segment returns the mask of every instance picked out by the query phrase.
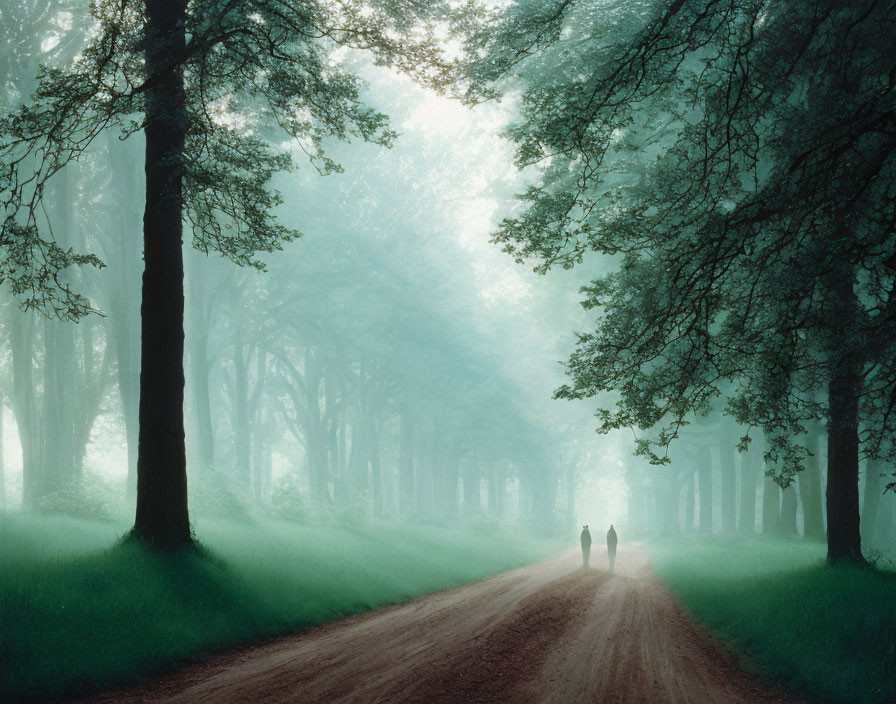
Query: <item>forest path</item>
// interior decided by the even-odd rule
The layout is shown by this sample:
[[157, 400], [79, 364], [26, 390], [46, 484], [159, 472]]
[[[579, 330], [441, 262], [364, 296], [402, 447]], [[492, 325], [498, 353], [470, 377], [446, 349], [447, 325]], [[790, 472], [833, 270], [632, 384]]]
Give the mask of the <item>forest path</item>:
[[547, 561], [502, 573], [484, 580], [310, 629], [248, 649], [216, 657], [141, 688], [106, 693], [89, 701], [98, 702], [244, 703], [255, 702], [433, 704], [491, 702], [581, 703], [791, 702], [739, 668], [731, 657], [687, 618], [651, 572], [647, 551], [637, 543], [620, 546], [614, 575], [600, 568], [607, 564], [606, 550], [592, 550], [592, 569], [580, 569], [580, 551], [571, 550]]

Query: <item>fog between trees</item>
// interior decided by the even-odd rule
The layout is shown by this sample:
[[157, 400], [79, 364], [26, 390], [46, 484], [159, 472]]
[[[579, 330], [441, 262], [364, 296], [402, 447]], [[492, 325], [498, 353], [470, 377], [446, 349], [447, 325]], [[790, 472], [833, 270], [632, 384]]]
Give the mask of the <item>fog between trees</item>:
[[[780, 234], [742, 251], [747, 215], [775, 197], [807, 208], [846, 180], [820, 185], [815, 146], [835, 115], [804, 136], [787, 129], [800, 115], [770, 113], [784, 125], [776, 141], [727, 152], [733, 169], [759, 174], [756, 186], [726, 178], [710, 158], [707, 183], [684, 180], [700, 161], [700, 127], [719, 135], [718, 94], [693, 79], [703, 54], [655, 55], [643, 73], [618, 74], [585, 120], [582, 78], [613, 71], [609, 35], [649, 45], [671, 25], [682, 46], [723, 41], [680, 3], [514, 3], [484, 39], [445, 7], [396, 16], [385, 2], [348, 18], [373, 33], [366, 46], [333, 28], [333, 5], [310, 2], [308, 14], [276, 19], [267, 2], [245, 3], [219, 17], [214, 3], [192, 3], [185, 31], [156, 7], [157, 32], [186, 51], [181, 70], [171, 70], [158, 46], [158, 79], [146, 80], [137, 3], [99, 3], [106, 25], [93, 35], [82, 4], [22, 1], [2, 6], [3, 161], [19, 170], [4, 178], [2, 357], [4, 506], [111, 515], [128, 510], [143, 476], [143, 537], [174, 544], [190, 538], [180, 487], [185, 466], [191, 512], [314, 520], [347, 513], [447, 524], [519, 523], [546, 532], [569, 532], [579, 523], [616, 524], [622, 537], [695, 531], [825, 538], [829, 456], [824, 391], [836, 334], [825, 298], [777, 297], [783, 281], [819, 281], [829, 250], [795, 245], [786, 238], [821, 230], [809, 243], [830, 242], [830, 217], [817, 217], [813, 228], [763, 213]], [[896, 499], [884, 490], [891, 465], [885, 435], [892, 274], [888, 272], [891, 212], [873, 200], [892, 187], [892, 144], [874, 174], [861, 251], [843, 245], [867, 311], [882, 348], [865, 345], [864, 372], [878, 381], [866, 395], [855, 486], [865, 544], [884, 545], [896, 539]], [[463, 66], [444, 52], [450, 32], [480, 51], [484, 63]], [[678, 187], [711, 194], [715, 206], [696, 215], [677, 205]], [[756, 281], [759, 316], [738, 316], [732, 303]], [[437, 33], [400, 46], [393, 32], [437, 22]], [[148, 308], [141, 253], [162, 265]], [[746, 144], [759, 107], [733, 113]], [[669, 69], [696, 81], [678, 94], [661, 79]], [[461, 94], [472, 104], [503, 91], [506, 97], [472, 106], [435, 94], [438, 88]], [[175, 311], [181, 280], [185, 299], [182, 355]], [[529, 265], [521, 267], [487, 240], [491, 232]], [[783, 31], [787, 17], [768, 11], [763, 32]], [[788, 192], [788, 168], [812, 170], [795, 177], [809, 194]], [[735, 272], [728, 279], [700, 277], [722, 260]], [[143, 227], [155, 228], [161, 251], [144, 251]], [[843, 21], [822, 12], [822, 30], [838, 37]], [[743, 41], [769, 56], [781, 40]], [[746, 4], [732, 9], [731, 26], [746, 28]], [[38, 63], [68, 71], [46, 74], [36, 101]], [[247, 68], [241, 61], [266, 46], [276, 49]], [[182, 264], [174, 255], [180, 221], [185, 245]], [[319, 29], [298, 40], [287, 35], [298, 26]], [[162, 186], [173, 178], [184, 186], [175, 197]], [[874, 53], [868, 59], [884, 77], [885, 59]], [[788, 269], [788, 256], [819, 264]], [[594, 416], [593, 394], [612, 415]], [[559, 363], [575, 350], [567, 380]], [[559, 262], [576, 268], [536, 275]], [[669, 330], [689, 330], [668, 347]], [[737, 337], [736, 355], [717, 362]], [[808, 309], [815, 322], [792, 325]], [[716, 241], [723, 214], [728, 240]], [[707, 101], [695, 114], [687, 100]]]

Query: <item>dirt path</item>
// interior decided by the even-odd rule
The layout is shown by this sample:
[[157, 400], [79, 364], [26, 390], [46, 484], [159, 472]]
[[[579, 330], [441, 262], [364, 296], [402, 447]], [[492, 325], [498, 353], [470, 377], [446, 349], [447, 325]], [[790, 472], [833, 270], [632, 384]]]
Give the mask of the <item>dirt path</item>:
[[[402, 604], [308, 630], [254, 648], [218, 657], [142, 688], [107, 693], [92, 702], [166, 702], [188, 704], [350, 702], [360, 704], [512, 702], [562, 703], [591, 702], [662, 703], [783, 702], [788, 701], [738, 669], [729, 656], [689, 622], [652, 574], [645, 549], [636, 545], [621, 546], [614, 576], [600, 569], [579, 570], [579, 551], [571, 551], [543, 563], [512, 570], [474, 584], [426, 596]], [[591, 564], [606, 565], [606, 556], [595, 550]]]

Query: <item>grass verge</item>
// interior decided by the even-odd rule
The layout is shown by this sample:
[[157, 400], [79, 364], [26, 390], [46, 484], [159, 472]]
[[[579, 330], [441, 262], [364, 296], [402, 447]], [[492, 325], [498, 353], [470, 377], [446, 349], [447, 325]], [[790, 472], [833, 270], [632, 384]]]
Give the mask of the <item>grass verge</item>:
[[165, 556], [132, 543], [117, 543], [126, 526], [50, 516], [0, 513], [0, 664], [0, 701], [26, 701], [78, 694], [158, 673], [182, 662], [301, 626], [310, 625], [479, 579], [492, 573], [539, 559], [552, 551], [554, 545], [507, 534], [486, 534], [385, 524], [334, 527], [272, 522], [248, 523], [201, 521], [198, 527], [203, 549]]
[[696, 541], [656, 542], [649, 546], [654, 570], [665, 585], [707, 630], [735, 648], [747, 652], [754, 660], [747, 665], [782, 684], [786, 688], [809, 698], [850, 704], [896, 702], [896, 575], [893, 571], [826, 564], [823, 545], [760, 540], [738, 542]]

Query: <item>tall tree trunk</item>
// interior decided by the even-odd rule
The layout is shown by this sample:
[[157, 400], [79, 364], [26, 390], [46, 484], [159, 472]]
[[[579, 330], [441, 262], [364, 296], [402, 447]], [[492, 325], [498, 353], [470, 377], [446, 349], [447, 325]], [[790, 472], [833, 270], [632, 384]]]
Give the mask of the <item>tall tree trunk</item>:
[[723, 435], [719, 448], [720, 454], [721, 486], [721, 531], [727, 535], [733, 535], [736, 531], [737, 522], [736, 499], [736, 479], [734, 439], [727, 433]]
[[821, 470], [820, 457], [822, 434], [821, 428], [812, 427], [803, 441], [812, 454], [806, 458], [804, 469], [797, 475], [803, 515], [803, 535], [806, 540], [821, 541], [825, 540], [821, 491]]
[[159, 78], [146, 92], [145, 136], [146, 140], [146, 204], [144, 216], [144, 262], [141, 337], [141, 374], [140, 381], [137, 503], [134, 534], [160, 546], [173, 547], [192, 543], [188, 507], [183, 405], [184, 398], [183, 331], [184, 304], [182, 236], [183, 182], [183, 154], [188, 121], [182, 72], [180, 68], [171, 68], [171, 59], [184, 53], [186, 0], [146, 0], [145, 60], [147, 76]]
[[703, 445], [698, 448], [698, 461], [699, 501], [699, 528], [701, 532], [712, 533], [713, 527], [713, 497], [711, 448], [707, 445]]
[[832, 562], [843, 560], [860, 562], [864, 560], [861, 551], [858, 481], [858, 403], [861, 390], [861, 378], [847, 363], [835, 365], [828, 387], [829, 408], [828, 435], [828, 478], [826, 498], [828, 547], [827, 559]]

